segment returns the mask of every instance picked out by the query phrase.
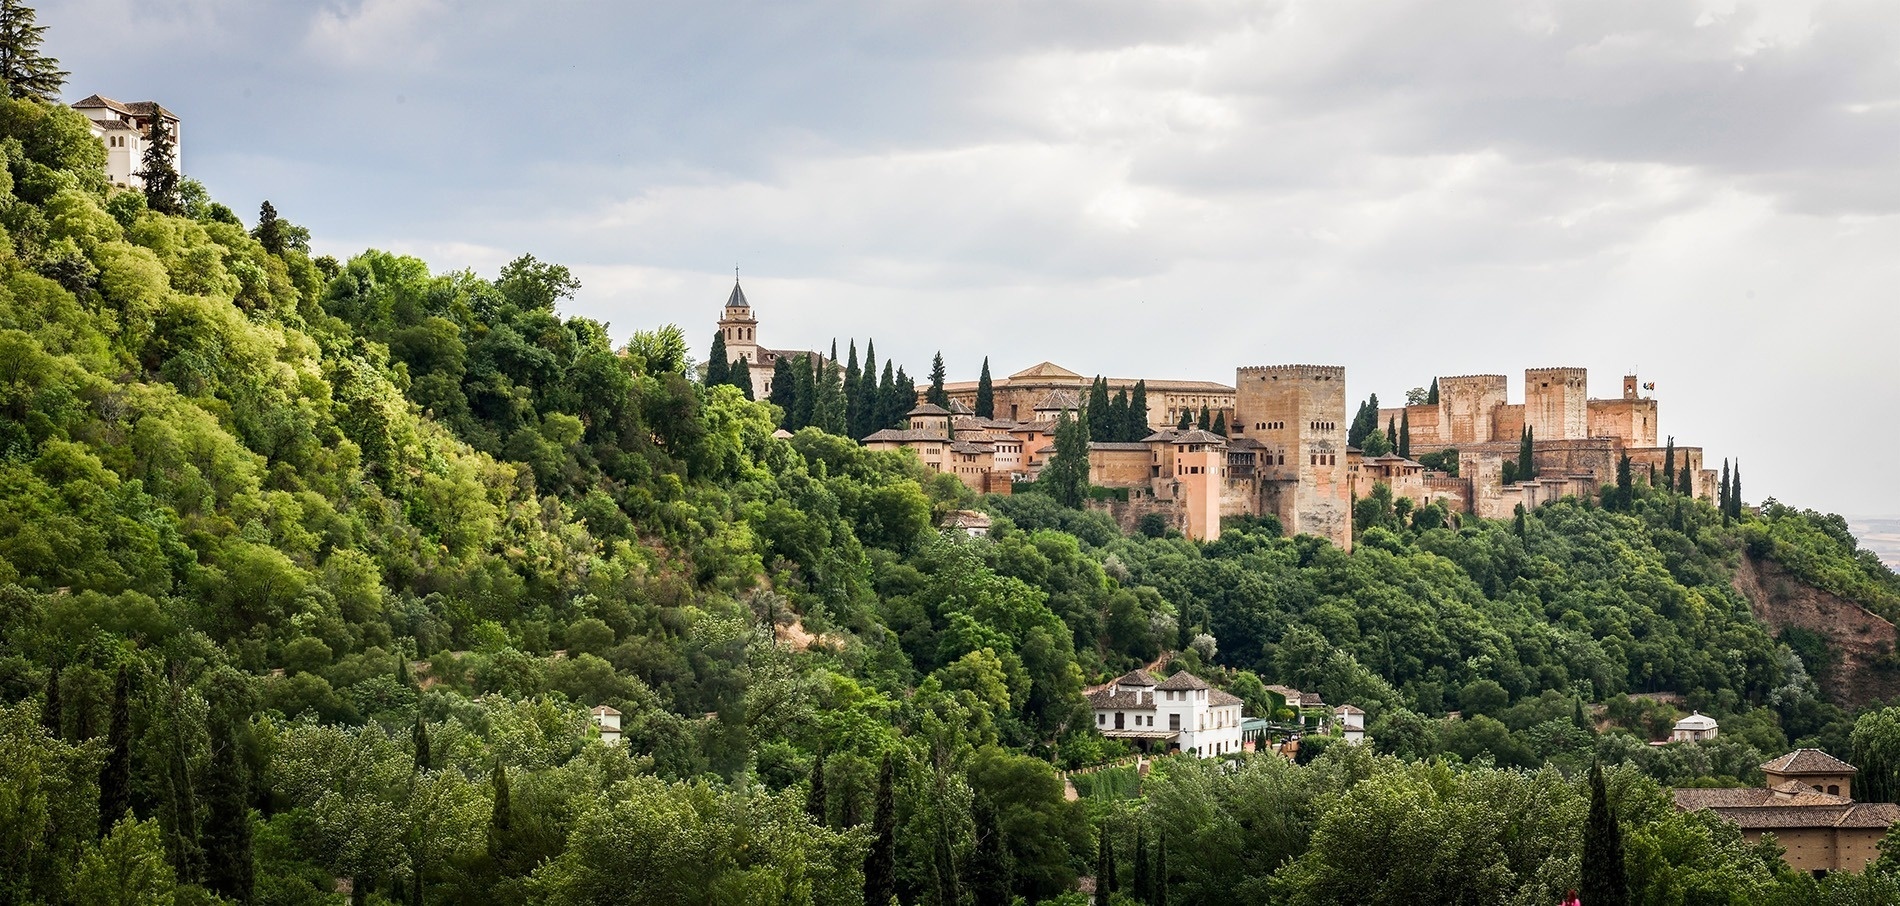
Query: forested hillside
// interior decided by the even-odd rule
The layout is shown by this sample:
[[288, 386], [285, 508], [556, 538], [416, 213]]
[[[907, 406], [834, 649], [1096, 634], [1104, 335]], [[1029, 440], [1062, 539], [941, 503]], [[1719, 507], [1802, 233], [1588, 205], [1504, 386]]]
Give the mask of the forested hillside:
[[[524, 255], [491, 278], [372, 250], [345, 262], [310, 258], [292, 225], [268, 219], [251, 229], [189, 182], [159, 206], [102, 180], [103, 150], [74, 111], [32, 100], [0, 105], [0, 903], [234, 902], [990, 904], [1067, 898], [1081, 876], [1129, 878], [1118, 894], [1152, 903], [1357, 902], [1370, 875], [1420, 902], [1550, 902], [1579, 880], [1588, 765], [1605, 760], [1629, 835], [1632, 882], [1661, 902], [1810, 901], [1819, 888], [1716, 822], [1672, 812], [1660, 784], [1756, 782], [1756, 764], [1795, 743], [1855, 754], [1873, 776], [1900, 771], [1880, 728], [1825, 702], [1802, 661], [1827, 654], [1809, 638], [1779, 643], [1730, 585], [1737, 557], [1772, 557], [1797, 577], [1891, 616], [1900, 585], [1829, 518], [1776, 506], [1731, 522], [1704, 504], [1639, 485], [1629, 502], [1564, 501], [1504, 524], [1362, 500], [1356, 553], [1248, 520], [1212, 544], [1120, 534], [1109, 520], [1034, 493], [976, 500], [953, 478], [810, 426], [780, 441], [778, 408], [698, 375], [678, 328], [643, 324], [619, 347], [605, 325], [559, 312], [580, 286], [565, 268]], [[1069, 802], [1055, 770], [1107, 762], [1126, 751], [1090, 728], [1082, 689], [1157, 658], [1267, 708], [1266, 683], [1294, 685], [1370, 711], [1375, 751], [1311, 741], [1300, 758], [1164, 759], [1143, 782]], [[1645, 745], [1678, 712], [1642, 694], [1665, 692], [1724, 721], [1710, 745]], [[943, 515], [973, 506], [998, 517], [987, 540], [938, 532]], [[587, 710], [603, 704], [623, 714], [620, 744], [603, 744]], [[1894, 891], [1884, 876], [1832, 884]], [[1539, 815], [1535, 834], [1502, 830]]]

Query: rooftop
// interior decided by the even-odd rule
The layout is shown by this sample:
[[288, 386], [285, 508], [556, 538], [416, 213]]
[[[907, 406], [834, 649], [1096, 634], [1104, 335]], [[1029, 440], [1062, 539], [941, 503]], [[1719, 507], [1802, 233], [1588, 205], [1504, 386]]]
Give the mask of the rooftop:
[[906, 414], [910, 416], [948, 416], [952, 414], [949, 410], [930, 402], [925, 402], [919, 404]]
[[1760, 765], [1764, 772], [1786, 774], [1857, 774], [1857, 768], [1819, 749], [1801, 748]]
[[749, 304], [737, 279], [735, 279], [735, 284], [725, 304], [726, 308], [749, 308]]
[[1183, 670], [1174, 674], [1157, 685], [1157, 689], [1167, 691], [1197, 690], [1210, 688], [1207, 683], [1187, 671]]

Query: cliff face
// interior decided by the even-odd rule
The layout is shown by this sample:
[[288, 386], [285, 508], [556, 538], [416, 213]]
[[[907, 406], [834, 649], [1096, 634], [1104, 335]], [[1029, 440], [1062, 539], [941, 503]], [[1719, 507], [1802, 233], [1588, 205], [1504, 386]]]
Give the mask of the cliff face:
[[1744, 554], [1734, 576], [1735, 588], [1749, 600], [1754, 615], [1778, 633], [1788, 628], [1800, 628], [1823, 636], [1838, 659], [1830, 674], [1819, 682], [1825, 697], [1848, 708], [1876, 700], [1888, 700], [1900, 694], [1900, 670], [1895, 667], [1896, 626], [1850, 600], [1806, 584], [1773, 561], [1755, 559]]

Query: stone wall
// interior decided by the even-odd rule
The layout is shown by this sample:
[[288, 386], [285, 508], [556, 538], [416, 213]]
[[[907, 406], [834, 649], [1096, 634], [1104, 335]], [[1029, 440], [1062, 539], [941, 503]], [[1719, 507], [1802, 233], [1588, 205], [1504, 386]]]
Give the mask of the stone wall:
[[1597, 400], [1588, 400], [1588, 435], [1592, 437], [1614, 437], [1628, 447], [1652, 447], [1657, 445], [1657, 402], [1652, 399], [1631, 399]]
[[[1507, 403], [1508, 379], [1502, 374], [1439, 377], [1440, 403], [1433, 443], [1451, 446], [1487, 442], [1494, 438], [1496, 431], [1493, 420], [1498, 409]], [[1414, 447], [1418, 445], [1420, 436], [1414, 426]]]
[[1524, 418], [1537, 440], [1559, 440], [1589, 437], [1587, 382], [1587, 369], [1570, 367], [1526, 369], [1524, 379]]

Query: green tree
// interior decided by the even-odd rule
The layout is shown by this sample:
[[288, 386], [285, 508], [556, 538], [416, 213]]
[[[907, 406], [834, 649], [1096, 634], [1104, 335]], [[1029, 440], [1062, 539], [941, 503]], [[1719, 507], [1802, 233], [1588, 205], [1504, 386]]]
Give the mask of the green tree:
[[1148, 849], [1146, 844], [1144, 827], [1141, 822], [1137, 822], [1133, 854], [1133, 897], [1143, 904], [1152, 903], [1153, 897], [1153, 884]]
[[63, 712], [60, 696], [60, 668], [56, 665], [49, 669], [45, 687], [41, 719], [49, 735], [55, 739], [63, 739]]
[[970, 859], [968, 873], [974, 906], [1008, 906], [1012, 901], [1011, 858], [998, 823], [995, 809], [986, 797], [977, 796], [974, 806], [975, 845]]
[[1201, 410], [1196, 426], [1199, 430], [1212, 430], [1211, 409], [1204, 404]]
[[1623, 906], [1629, 902], [1629, 886], [1626, 874], [1622, 829], [1608, 797], [1601, 766], [1599, 762], [1593, 765], [1589, 779], [1590, 805], [1583, 841], [1581, 899], [1595, 906]]
[[1730, 519], [1730, 507], [1731, 491], [1730, 478], [1731, 478], [1729, 461], [1725, 458], [1723, 462], [1723, 466], [1718, 493], [1717, 506], [1725, 525]]
[[1216, 417], [1211, 429], [1212, 433], [1223, 436], [1227, 436], [1227, 425], [1224, 412], [1220, 412]]
[[1088, 439], [1092, 442], [1108, 442], [1112, 440], [1111, 433], [1115, 428], [1111, 420], [1111, 400], [1106, 379], [1099, 375], [1094, 378], [1084, 405], [1083, 417], [1088, 429]]
[[1436, 405], [1440, 403], [1438, 378], [1434, 377], [1431, 383], [1427, 398], [1426, 403], [1430, 405]]
[[1685, 495], [1694, 495], [1694, 489], [1690, 467], [1685, 463], [1679, 470], [1677, 486], [1678, 493]]
[[1152, 433], [1145, 380], [1137, 380], [1130, 399], [1127, 423], [1127, 437], [1130, 442], [1139, 442]]
[[1666, 441], [1664, 463], [1662, 471], [1663, 479], [1667, 483], [1663, 490], [1674, 491], [1674, 482], [1677, 471], [1675, 465], [1675, 449], [1673, 436], [1669, 436]]
[[181, 176], [176, 167], [176, 137], [162, 115], [154, 111], [146, 137], [147, 141], [138, 175], [144, 184], [144, 194], [148, 208], [158, 213], [174, 215], [184, 213], [180, 194]]
[[1737, 460], [1732, 476], [1729, 497], [1732, 518], [1739, 520], [1742, 516], [1743, 504], [1740, 475], [1739, 460]]
[[1129, 400], [1126, 389], [1117, 391], [1111, 398], [1106, 412], [1112, 442], [1127, 442], [1129, 438]]
[[864, 904], [889, 904], [896, 894], [896, 836], [895, 779], [891, 756], [886, 754], [882, 761], [878, 778], [873, 825], [873, 841], [862, 865]]
[[708, 357], [704, 383], [707, 387], [714, 387], [732, 383], [731, 364], [728, 358], [723, 329], [715, 331]]
[[269, 254], [281, 256], [286, 250], [285, 222], [281, 221], [275, 208], [270, 201], [266, 200], [261, 203], [257, 225], [250, 233]]
[[934, 353], [931, 369], [929, 373], [929, 384], [926, 394], [926, 401], [941, 407], [948, 407], [949, 399], [944, 388], [946, 377], [946, 372], [941, 352]]
[[873, 340], [867, 340], [866, 353], [858, 396], [858, 419], [851, 428], [853, 438], [862, 438], [884, 426], [876, 424], [881, 415], [881, 400], [874, 344]]
[[1900, 707], [1866, 711], [1855, 720], [1851, 734], [1852, 762], [1859, 770], [1854, 786], [1857, 800], [1876, 802], [1900, 802]]
[[752, 368], [747, 359], [742, 354], [731, 362], [728, 369], [730, 383], [739, 389], [747, 400], [756, 400]]
[[977, 416], [983, 418], [995, 418], [994, 392], [988, 357], [984, 356], [977, 387], [974, 410]]
[[107, 906], [167, 906], [174, 902], [176, 884], [171, 866], [167, 863], [158, 822], [149, 820], [140, 821], [127, 814], [112, 824], [111, 831], [81, 860], [74, 877], [73, 892], [74, 902]]
[[1411, 442], [1408, 410], [1402, 410], [1400, 418], [1397, 439], [1397, 455], [1409, 459], [1411, 455]]
[[1193, 420], [1191, 411], [1187, 407], [1183, 407], [1180, 418], [1176, 426], [1177, 431], [1186, 431], [1193, 427]]
[[1149, 906], [1167, 906], [1170, 880], [1167, 858], [1166, 837], [1161, 837], [1157, 842], [1156, 861], [1153, 880], [1153, 891]]
[[1631, 458], [1626, 454], [1620, 457], [1617, 464], [1615, 493], [1616, 509], [1627, 511], [1632, 507], [1634, 496]]
[[1112, 894], [1115, 886], [1114, 879], [1115, 866], [1111, 840], [1109, 836], [1107, 823], [1105, 820], [1098, 831], [1097, 854], [1094, 878], [1094, 906], [1110, 906]]
[[825, 756], [821, 751], [814, 759], [808, 783], [806, 812], [819, 827], [828, 827], [828, 801], [825, 783]]
[[803, 426], [798, 420], [799, 403], [798, 398], [798, 380], [794, 374], [793, 361], [785, 355], [779, 355], [774, 362], [772, 384], [768, 398], [772, 404], [779, 407], [783, 414], [782, 426], [787, 430], [794, 431]]
[[1537, 477], [1537, 471], [1534, 457], [1534, 428], [1527, 425], [1521, 433], [1517, 472], [1518, 481], [1528, 481]]
[[814, 385], [812, 424], [828, 433], [843, 435], [845, 428], [846, 407], [835, 364], [836, 348], [834, 339], [830, 352], [830, 358], [821, 358], [813, 364], [812, 380]]
[[99, 816], [101, 837], [108, 835], [116, 821], [129, 810], [131, 803], [131, 719], [130, 710], [131, 680], [127, 665], [120, 664], [114, 685], [107, 742], [107, 757], [99, 777]]
[[58, 104], [60, 94], [69, 73], [58, 69], [58, 60], [40, 53], [40, 48], [46, 26], [36, 24], [36, 11], [18, 0], [0, 0], [0, 79], [4, 79], [9, 97], [15, 99], [34, 99], [50, 104]]
[[1040, 473], [1038, 484], [1045, 485], [1051, 497], [1065, 507], [1080, 508], [1086, 498], [1089, 481], [1089, 464], [1088, 460], [1089, 436], [1088, 415], [1086, 411], [1072, 419], [1066, 411], [1058, 414], [1055, 432], [1053, 456]]
[[861, 402], [860, 395], [862, 370], [860, 366], [854, 337], [848, 341], [847, 360], [844, 373], [842, 390], [844, 398], [845, 414], [844, 428], [840, 433], [856, 438], [859, 423]]

